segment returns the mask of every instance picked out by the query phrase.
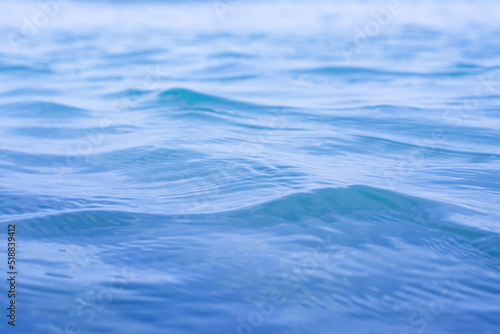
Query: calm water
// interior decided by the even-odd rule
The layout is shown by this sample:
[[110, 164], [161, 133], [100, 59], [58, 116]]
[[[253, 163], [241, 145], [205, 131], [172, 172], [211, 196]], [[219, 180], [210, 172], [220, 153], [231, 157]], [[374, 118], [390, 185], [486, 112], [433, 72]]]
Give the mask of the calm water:
[[[151, 2], [69, 2], [42, 9], [38, 3], [14, 2], [1, 4], [0, 95], [0, 207], [2, 280], [0, 333], [242, 333], [325, 333], [500, 333], [500, 108], [500, 13], [496, 1], [401, 2], [397, 9], [382, 1], [345, 2]], [[14, 330], [6, 321], [7, 224], [17, 226], [17, 325]]]

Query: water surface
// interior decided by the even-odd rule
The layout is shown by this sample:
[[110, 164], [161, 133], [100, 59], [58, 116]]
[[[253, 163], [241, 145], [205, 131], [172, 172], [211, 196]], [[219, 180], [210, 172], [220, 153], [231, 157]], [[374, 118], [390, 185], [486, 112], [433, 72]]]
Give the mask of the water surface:
[[[500, 34], [498, 5], [492, 1], [402, 2], [397, 12], [383, 19], [389, 5], [383, 1], [319, 2], [191, 2], [72, 2], [56, 7], [44, 25], [37, 2], [3, 4], [0, 32], [5, 38], [0, 50], [0, 220], [5, 237], [8, 224], [15, 223], [18, 231], [18, 316], [15, 330], [1, 320], [1, 333], [359, 333], [500, 333], [500, 183], [499, 170]], [[6, 258], [6, 247], [1, 246], [0, 257]]]

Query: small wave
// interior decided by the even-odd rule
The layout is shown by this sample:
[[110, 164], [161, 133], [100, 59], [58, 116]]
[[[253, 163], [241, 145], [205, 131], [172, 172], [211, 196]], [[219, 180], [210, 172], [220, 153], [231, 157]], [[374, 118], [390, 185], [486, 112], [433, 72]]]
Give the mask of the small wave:
[[187, 89], [179, 88], [173, 88], [159, 94], [158, 97], [158, 102], [166, 104], [167, 106], [175, 108], [179, 110], [202, 110], [215, 111], [219, 113], [223, 113], [233, 115], [237, 115], [236, 111], [249, 112], [249, 113], [258, 111], [263, 113], [272, 109], [271, 107], [260, 106], [256, 104], [229, 99], [213, 95], [206, 94]]
[[57, 120], [62, 119], [62, 120], [66, 119], [81, 118], [89, 116], [88, 111], [78, 108], [52, 102], [38, 101], [31, 102], [20, 102], [1, 105], [3, 115], [15, 118], [25, 118], [29, 119], [31, 118]]

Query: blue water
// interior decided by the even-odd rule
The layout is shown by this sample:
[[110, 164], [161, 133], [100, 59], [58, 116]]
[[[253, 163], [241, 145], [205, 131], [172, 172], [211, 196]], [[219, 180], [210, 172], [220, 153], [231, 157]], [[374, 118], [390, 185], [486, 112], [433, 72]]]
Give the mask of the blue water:
[[[327, 334], [336, 333], [500, 333], [500, 108], [500, 13], [495, 1], [402, 2], [396, 13], [376, 21], [372, 13], [388, 12], [386, 1], [334, 2], [222, 2], [142, 2], [138, 1], [72, 2], [61, 4], [44, 18], [38, 2], [2, 3], [0, 30], [3, 39], [0, 51], [0, 193], [1, 333], [163, 333], [273, 333]], [[17, 315], [15, 328], [7, 324], [7, 225], [17, 225]]]

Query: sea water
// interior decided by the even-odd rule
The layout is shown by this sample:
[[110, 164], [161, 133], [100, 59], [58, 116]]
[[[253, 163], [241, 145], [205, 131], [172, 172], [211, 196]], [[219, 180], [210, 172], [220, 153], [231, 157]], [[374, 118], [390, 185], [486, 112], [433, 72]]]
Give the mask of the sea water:
[[[315, 333], [500, 333], [500, 148], [500, 12], [495, 1], [268, 1], [147, 2], [139, 1], [61, 1], [5, 3], [1, 4], [0, 97], [0, 225], [2, 276], [0, 333], [221, 333]], [[15, 225], [16, 315], [14, 328], [8, 321], [8, 225]]]

